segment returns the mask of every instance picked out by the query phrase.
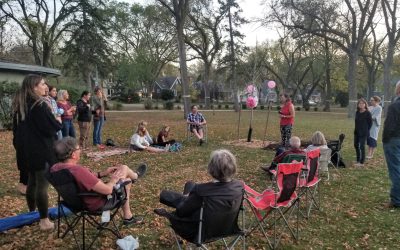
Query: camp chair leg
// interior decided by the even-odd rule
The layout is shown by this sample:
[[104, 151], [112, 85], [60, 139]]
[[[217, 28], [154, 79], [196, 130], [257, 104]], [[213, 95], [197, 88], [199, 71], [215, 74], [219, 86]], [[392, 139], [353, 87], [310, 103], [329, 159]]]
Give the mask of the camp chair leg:
[[181, 242], [178, 238], [177, 234], [175, 232], [172, 228], [170, 228], [174, 237], [179, 250], [182, 250]]
[[310, 195], [310, 201], [307, 213], [307, 218], [309, 218], [311, 213], [312, 208], [313, 208], [314, 206], [315, 210], [320, 210], [320, 190], [319, 183], [318, 183], [313, 190], [309, 189]]
[[82, 243], [83, 249], [87, 249], [85, 247], [85, 215], [83, 215], [82, 220]]

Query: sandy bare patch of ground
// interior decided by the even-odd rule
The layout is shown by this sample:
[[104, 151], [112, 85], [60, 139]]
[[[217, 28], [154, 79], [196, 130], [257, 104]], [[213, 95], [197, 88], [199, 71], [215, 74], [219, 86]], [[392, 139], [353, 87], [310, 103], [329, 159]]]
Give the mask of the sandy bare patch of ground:
[[227, 145], [231, 145], [235, 146], [253, 148], [257, 148], [270, 149], [274, 148], [279, 145], [279, 143], [274, 141], [265, 141], [253, 139], [252, 141], [248, 142], [247, 143], [247, 139], [241, 139], [237, 140], [229, 141], [224, 141], [223, 144]]

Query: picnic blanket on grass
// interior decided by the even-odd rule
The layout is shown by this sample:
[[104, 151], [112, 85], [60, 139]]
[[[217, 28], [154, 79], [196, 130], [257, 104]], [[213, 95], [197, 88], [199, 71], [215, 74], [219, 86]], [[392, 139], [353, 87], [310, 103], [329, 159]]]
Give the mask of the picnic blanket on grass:
[[86, 153], [86, 156], [93, 159], [94, 161], [98, 161], [104, 158], [109, 157], [114, 155], [118, 155], [125, 154], [129, 152], [129, 150], [124, 148], [114, 148], [112, 149], [107, 149], [100, 151], [90, 152]]

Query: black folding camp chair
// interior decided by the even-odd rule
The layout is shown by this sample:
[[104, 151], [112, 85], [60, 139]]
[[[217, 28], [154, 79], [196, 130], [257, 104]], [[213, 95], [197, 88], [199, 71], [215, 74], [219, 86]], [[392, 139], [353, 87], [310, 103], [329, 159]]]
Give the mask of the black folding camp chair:
[[[104, 196], [94, 192], [82, 193], [77, 185], [74, 177], [68, 169], [63, 169], [58, 171], [52, 172], [48, 171], [45, 176], [49, 182], [56, 190], [58, 194], [58, 237], [60, 237], [60, 229], [61, 219], [64, 219], [67, 226], [66, 231], [62, 234], [61, 238], [63, 238], [70, 232], [71, 232], [79, 250], [80, 249], [90, 249], [103, 231], [109, 231], [117, 237], [122, 238], [114, 219], [119, 209], [126, 201], [126, 191], [125, 186], [132, 181], [129, 181], [122, 183], [120, 188], [114, 191], [118, 196], [118, 201], [110, 211], [110, 218], [109, 222], [102, 222], [98, 220], [104, 211], [102, 210], [94, 211], [90, 211], [86, 209], [82, 199], [85, 196]], [[86, 233], [86, 223], [92, 226], [96, 231], [87, 248], [86, 247], [86, 241], [85, 237]], [[77, 228], [79, 223], [81, 223], [81, 234], [82, 240], [80, 245], [77, 235]], [[73, 213], [70, 219], [65, 207]]]
[[[235, 246], [241, 239], [243, 243], [243, 249], [245, 249], [245, 232], [240, 228], [239, 223], [243, 228], [244, 224], [243, 201], [243, 194], [240, 196], [233, 200], [231, 199], [224, 203], [226, 207], [221, 206], [221, 197], [216, 196], [216, 197], [209, 196], [207, 197], [203, 197], [203, 203], [199, 215], [198, 221], [192, 221], [189, 223], [198, 223], [198, 228], [196, 236], [192, 239], [180, 235], [180, 233], [171, 226], [178, 248], [182, 249], [181, 245], [183, 242], [181, 238], [184, 238], [186, 241], [196, 245], [199, 249], [207, 249], [206, 245], [213, 242], [222, 241], [225, 249], [234, 249]], [[187, 219], [181, 217], [183, 221], [187, 222]], [[179, 220], [180, 218], [176, 218], [174, 220]], [[230, 239], [229, 242], [226, 240]]]

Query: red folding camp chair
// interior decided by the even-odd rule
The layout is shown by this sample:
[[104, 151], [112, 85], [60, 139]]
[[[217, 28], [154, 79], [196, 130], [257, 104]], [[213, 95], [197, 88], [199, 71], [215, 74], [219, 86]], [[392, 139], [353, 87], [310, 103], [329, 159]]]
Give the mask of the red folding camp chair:
[[[275, 249], [278, 245], [282, 237], [282, 231], [278, 236], [277, 231], [277, 227], [281, 225], [284, 228], [288, 228], [293, 238], [296, 240], [298, 239], [298, 228], [299, 206], [300, 206], [298, 196], [296, 192], [299, 184], [300, 173], [303, 166], [303, 162], [294, 162], [292, 163], [280, 163], [277, 168], [276, 183], [277, 190], [267, 189], [260, 194], [245, 184], [246, 197], [245, 198], [252, 211], [256, 218], [256, 222], [248, 228], [251, 229], [245, 234], [247, 236], [256, 229], [259, 229], [267, 239], [270, 248]], [[273, 242], [271, 242], [267, 233], [265, 230], [273, 228]], [[291, 222], [291, 218], [294, 214], [296, 211], [296, 224], [295, 229]]]
[[305, 198], [305, 203], [306, 211], [305, 218], [309, 218], [312, 208], [319, 210], [320, 206], [319, 184], [320, 180], [319, 175], [319, 164], [320, 150], [321, 149], [317, 148], [307, 153], [307, 160], [306, 169], [303, 171], [304, 175], [301, 175], [300, 182], [300, 196]]

